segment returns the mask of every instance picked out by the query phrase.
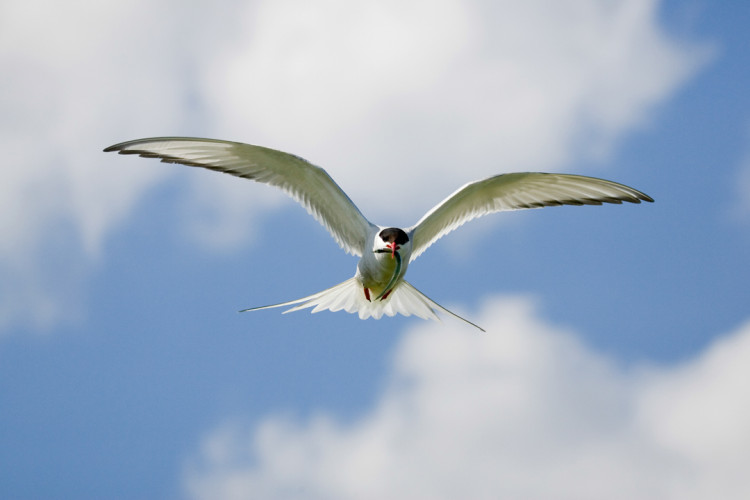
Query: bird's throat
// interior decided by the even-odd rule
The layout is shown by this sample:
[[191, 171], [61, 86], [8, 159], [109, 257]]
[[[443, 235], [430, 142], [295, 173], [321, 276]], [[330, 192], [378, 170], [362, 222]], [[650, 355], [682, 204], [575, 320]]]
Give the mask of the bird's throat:
[[386, 286], [383, 290], [374, 300], [378, 300], [385, 299], [389, 295], [393, 288], [396, 284], [400, 275], [402, 265], [402, 261], [401, 257], [399, 253], [395, 252], [395, 244], [394, 249], [392, 255], [396, 261], [396, 265], [393, 273], [391, 278]]

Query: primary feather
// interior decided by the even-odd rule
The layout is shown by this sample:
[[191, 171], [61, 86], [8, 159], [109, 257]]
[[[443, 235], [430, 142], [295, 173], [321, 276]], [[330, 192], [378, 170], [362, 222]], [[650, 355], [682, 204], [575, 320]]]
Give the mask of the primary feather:
[[619, 204], [624, 201], [634, 203], [644, 201], [653, 202], [652, 198], [641, 192], [619, 183], [591, 177], [565, 174], [531, 173], [512, 173], [498, 175], [482, 180], [469, 183], [461, 187], [433, 208], [406, 232], [413, 235], [413, 243], [411, 261], [415, 259], [437, 240], [472, 219], [492, 213], [502, 211], [564, 205], [600, 205], [605, 202]]
[[324, 170], [297, 156], [268, 148], [229, 141], [175, 137], [164, 137], [130, 141], [107, 147], [104, 152], [116, 151], [122, 154], [133, 154], [148, 158], [157, 158], [164, 162], [207, 168], [278, 187], [297, 201], [317, 220], [325, 227], [345, 251], [361, 257], [368, 233], [372, 225], [361, 213], [354, 203]]

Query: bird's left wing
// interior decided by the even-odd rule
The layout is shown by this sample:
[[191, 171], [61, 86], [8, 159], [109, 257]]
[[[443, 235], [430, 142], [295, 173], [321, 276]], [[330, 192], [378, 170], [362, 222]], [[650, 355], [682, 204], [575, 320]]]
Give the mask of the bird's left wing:
[[297, 201], [319, 222], [323, 225], [346, 252], [360, 256], [364, 250], [366, 238], [372, 225], [362, 214], [352, 201], [324, 170], [297, 156], [268, 148], [235, 142], [207, 139], [179, 137], [166, 137], [135, 140], [106, 147], [105, 152], [117, 151], [121, 154], [133, 154], [149, 158], [159, 158], [162, 162], [201, 167], [226, 173], [278, 187]]
[[597, 178], [565, 174], [531, 173], [511, 173], [499, 175], [464, 185], [432, 209], [407, 231], [412, 237], [413, 246], [411, 260], [415, 259], [438, 239], [476, 217], [500, 211], [563, 205], [600, 205], [605, 202], [619, 204], [625, 201], [633, 203], [644, 201], [653, 202], [652, 198], [641, 192], [625, 185]]

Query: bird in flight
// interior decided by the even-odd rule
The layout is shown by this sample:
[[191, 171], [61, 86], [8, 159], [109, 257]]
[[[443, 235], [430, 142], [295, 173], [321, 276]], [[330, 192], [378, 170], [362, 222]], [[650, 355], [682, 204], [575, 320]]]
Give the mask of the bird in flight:
[[264, 147], [229, 141], [180, 137], [163, 137], [134, 140], [107, 147], [104, 151], [159, 159], [163, 162], [207, 168], [278, 187], [298, 202], [320, 223], [327, 229], [344, 251], [360, 257], [354, 277], [332, 287], [304, 298], [267, 306], [252, 308], [244, 311], [291, 306], [285, 313], [311, 307], [313, 313], [325, 310], [355, 312], [362, 318], [413, 314], [424, 319], [439, 319], [436, 311], [443, 311], [483, 331], [481, 327], [450, 311], [424, 295], [404, 279], [409, 264], [440, 238], [476, 217], [502, 211], [564, 205], [587, 205], [651, 202], [652, 198], [636, 189], [607, 180], [577, 175], [527, 172], [502, 174], [465, 184], [429, 211], [413, 226], [404, 229], [372, 224], [324, 170], [295, 155]]

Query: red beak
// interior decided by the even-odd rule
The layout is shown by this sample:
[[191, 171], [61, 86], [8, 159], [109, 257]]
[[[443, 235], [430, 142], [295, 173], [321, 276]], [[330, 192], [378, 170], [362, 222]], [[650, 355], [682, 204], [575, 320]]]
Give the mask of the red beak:
[[397, 246], [395, 242], [389, 244], [387, 244], [387, 247], [390, 247], [392, 251], [392, 259], [395, 258], [395, 252], [397, 248], [396, 248]]

